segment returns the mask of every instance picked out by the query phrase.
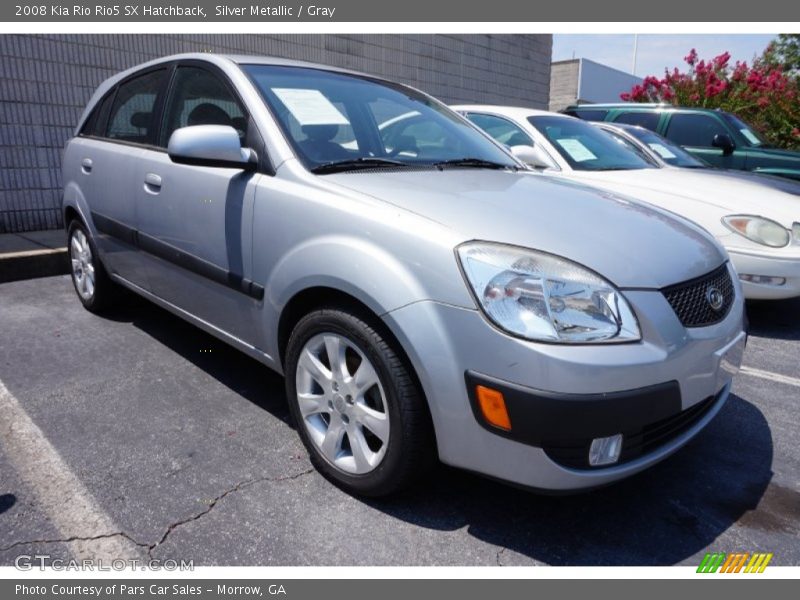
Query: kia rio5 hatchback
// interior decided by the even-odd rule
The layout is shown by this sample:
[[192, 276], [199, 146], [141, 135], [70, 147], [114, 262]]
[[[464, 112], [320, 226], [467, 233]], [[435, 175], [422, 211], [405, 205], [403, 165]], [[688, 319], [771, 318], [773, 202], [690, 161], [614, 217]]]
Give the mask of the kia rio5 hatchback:
[[64, 210], [74, 285], [82, 305], [95, 312], [110, 304], [120, 286], [136, 292], [284, 374], [290, 410], [313, 464], [326, 476], [352, 493], [386, 495], [410, 483], [438, 458], [445, 463], [532, 488], [566, 491], [603, 485], [641, 471], [683, 446], [717, 414], [726, 399], [744, 347], [742, 292], [723, 248], [702, 229], [656, 208], [575, 184], [520, 172], [522, 165], [505, 149], [441, 103], [414, 89], [365, 75], [278, 59], [196, 54], [159, 59], [110, 78], [94, 94], [63, 156]]

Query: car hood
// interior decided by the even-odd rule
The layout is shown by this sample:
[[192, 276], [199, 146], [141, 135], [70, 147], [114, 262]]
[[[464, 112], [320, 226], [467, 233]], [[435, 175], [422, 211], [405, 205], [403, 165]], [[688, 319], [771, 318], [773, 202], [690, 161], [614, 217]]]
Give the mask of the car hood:
[[676, 169], [664, 168], [617, 171], [600, 171], [596, 172], [574, 171], [568, 174], [571, 179], [636, 197], [696, 221], [705, 227], [704, 218], [713, 219], [716, 223], [723, 214], [754, 214], [770, 218], [791, 229], [793, 223], [800, 220], [800, 198], [759, 182], [754, 178], [738, 177], [708, 170]]
[[795, 195], [800, 196], [800, 181], [794, 180], [765, 173], [753, 171], [747, 171], [731, 169], [709, 169], [707, 172], [732, 178], [740, 179], [767, 186], [780, 191]]
[[658, 209], [606, 192], [532, 173], [517, 173], [479, 169], [425, 170], [352, 172], [326, 176], [327, 181], [397, 206], [437, 222], [460, 234], [464, 240], [487, 240], [543, 250], [572, 260], [587, 266], [621, 287], [659, 288], [705, 274], [726, 260], [724, 250], [702, 229]]

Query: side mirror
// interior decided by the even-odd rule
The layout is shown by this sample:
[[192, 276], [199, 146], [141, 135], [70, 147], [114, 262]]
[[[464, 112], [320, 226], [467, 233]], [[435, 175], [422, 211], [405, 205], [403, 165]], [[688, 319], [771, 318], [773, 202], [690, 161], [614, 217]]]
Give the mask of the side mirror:
[[556, 168], [552, 161], [538, 146], [520, 145], [516, 145], [509, 148], [512, 154], [523, 162], [534, 168], [539, 168], [543, 169], [550, 168]]
[[257, 157], [254, 151], [248, 148], [242, 148], [239, 135], [234, 128], [226, 125], [197, 125], [180, 128], [174, 131], [170, 137], [168, 144], [168, 155], [174, 163], [223, 168], [236, 168], [246, 170], [256, 169]]
[[729, 135], [724, 133], [722, 134], [716, 134], [713, 139], [712, 146], [718, 148], [722, 150], [724, 157], [732, 154], [735, 148], [735, 144]]

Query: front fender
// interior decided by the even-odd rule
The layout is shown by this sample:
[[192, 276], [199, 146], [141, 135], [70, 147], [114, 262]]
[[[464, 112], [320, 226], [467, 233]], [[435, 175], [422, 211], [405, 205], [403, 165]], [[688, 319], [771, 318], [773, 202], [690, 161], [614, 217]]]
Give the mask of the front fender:
[[267, 353], [273, 356], [279, 356], [278, 324], [282, 311], [294, 296], [307, 289], [317, 287], [326, 287], [338, 290], [356, 298], [377, 315], [381, 315], [411, 303], [431, 298], [423, 284], [407, 263], [371, 241], [344, 235], [328, 235], [309, 240], [293, 248], [278, 261], [265, 284], [264, 313], [265, 329], [269, 334]]

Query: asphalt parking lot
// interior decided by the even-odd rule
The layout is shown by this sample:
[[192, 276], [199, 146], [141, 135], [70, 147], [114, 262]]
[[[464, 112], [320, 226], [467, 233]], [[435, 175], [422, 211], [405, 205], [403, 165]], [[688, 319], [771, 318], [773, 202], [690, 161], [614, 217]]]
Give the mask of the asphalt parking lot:
[[609, 488], [570, 497], [539, 496], [443, 467], [417, 488], [391, 500], [364, 501], [342, 493], [313, 471], [289, 422], [280, 376], [148, 302], [132, 299], [101, 318], [82, 309], [66, 276], [0, 284], [0, 564], [12, 564], [19, 554], [47, 553], [54, 558], [122, 553], [166, 559], [194, 560], [196, 565], [697, 565], [706, 551], [774, 552], [774, 565], [800, 565], [800, 300], [748, 306], [752, 330], [741, 374], [736, 378], [730, 400], [709, 427], [682, 451], [647, 472]]

